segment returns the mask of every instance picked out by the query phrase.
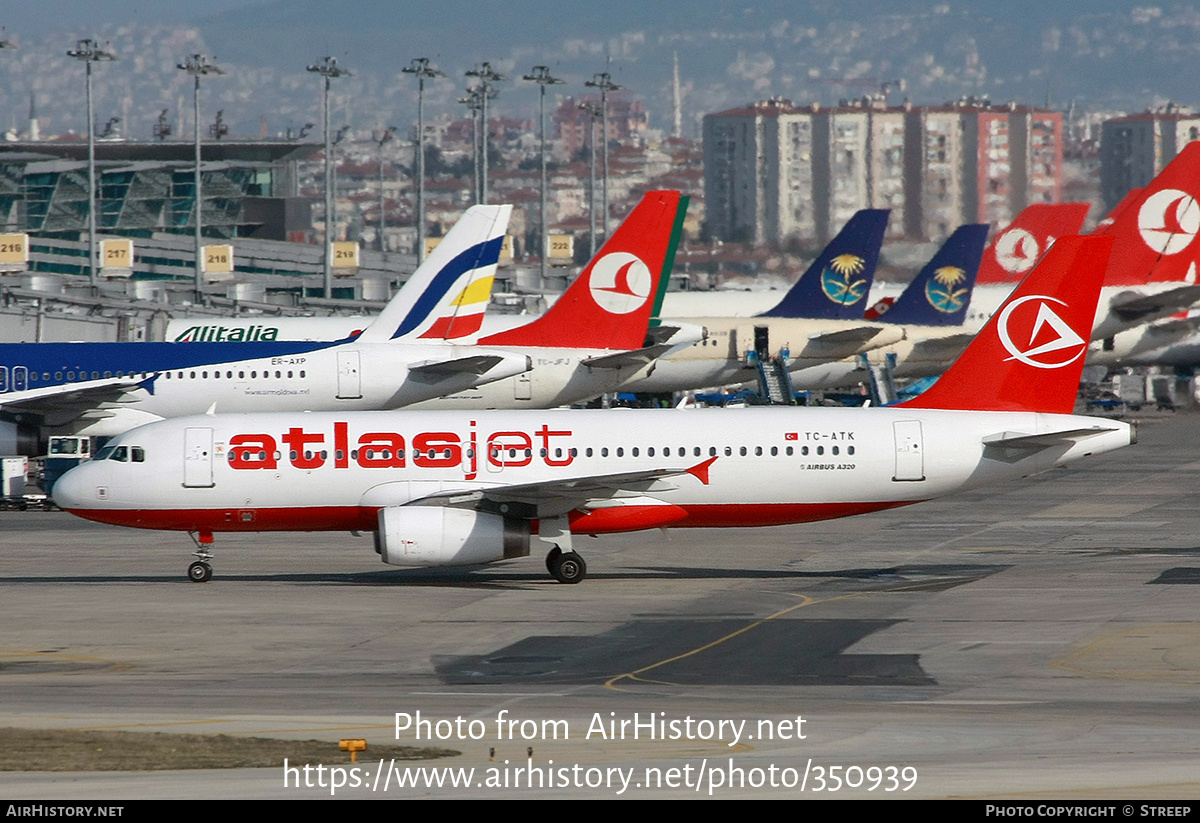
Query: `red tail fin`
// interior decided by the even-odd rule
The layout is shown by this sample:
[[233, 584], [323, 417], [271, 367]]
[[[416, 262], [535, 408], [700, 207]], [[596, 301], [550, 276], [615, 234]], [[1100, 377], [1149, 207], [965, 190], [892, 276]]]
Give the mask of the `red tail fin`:
[[1034, 204], [1027, 207], [1004, 229], [996, 234], [991, 244], [986, 248], [976, 280], [976, 285], [1000, 283], [1017, 283], [1031, 270], [1041, 256], [1056, 238], [1079, 234], [1090, 205], [1086, 203], [1069, 202], [1054, 204]]
[[1098, 300], [1103, 275], [1113, 241], [1106, 237], [1061, 237], [950, 368], [927, 391], [902, 405], [908, 408], [1053, 412], [1069, 414], [1073, 410]]
[[1127, 197], [1119, 206], [1110, 225], [1098, 228], [1096, 233], [1114, 236], [1115, 242], [1104, 285], [1131, 286], [1155, 282], [1196, 282], [1197, 234], [1200, 229], [1200, 143], [1189, 143], [1137, 197]]
[[637, 349], [644, 345], [651, 313], [660, 301], [668, 278], [687, 200], [676, 191], [649, 191], [579, 276], [542, 317], [522, 327], [488, 336], [478, 342], [485, 346], [536, 346], [603, 349]]

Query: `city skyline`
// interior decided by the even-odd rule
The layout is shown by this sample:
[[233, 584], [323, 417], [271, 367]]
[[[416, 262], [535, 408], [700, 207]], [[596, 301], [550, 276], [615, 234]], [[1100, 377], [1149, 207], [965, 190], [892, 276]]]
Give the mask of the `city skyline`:
[[[558, 8], [541, 0], [481, 6], [498, 14], [460, 15], [470, 5], [459, 0], [397, 12], [389, 3], [318, 4], [303, 0], [228, 0], [189, 8], [147, 1], [76, 5], [53, 0], [34, 9], [11, 9], [1, 22], [19, 48], [0, 54], [0, 70], [9, 80], [0, 91], [0, 125], [10, 130], [26, 119], [32, 93], [45, 129], [51, 132], [83, 131], [76, 71], [63, 56], [79, 37], [108, 39], [120, 59], [96, 78], [97, 118], [122, 117], [125, 136], [148, 140], [153, 120], [163, 108], [176, 112], [184, 83], [172, 66], [187, 53], [215, 54], [230, 74], [206, 90], [210, 107], [223, 109], [233, 134], [257, 135], [264, 120], [271, 136], [299, 129], [319, 116], [318, 90], [303, 66], [331, 54], [355, 73], [334, 91], [341, 120], [359, 130], [414, 121], [416, 88], [399, 71], [412, 57], [427, 56], [448, 75], [425, 90], [428, 116], [465, 116], [457, 101], [466, 87], [465, 70], [485, 60], [513, 79], [542, 63], [567, 82], [557, 93], [577, 96], [594, 73], [604, 70], [647, 106], [652, 128], [669, 129], [672, 121], [672, 62], [679, 54], [684, 135], [698, 138], [703, 114], [771, 97], [828, 105], [888, 86], [893, 100], [935, 105], [965, 95], [1058, 107], [1135, 111], [1167, 102], [1192, 103], [1186, 77], [1200, 44], [1200, 14], [1179, 3], [1129, 9], [1117, 3], [1010, 4], [984, 12], [969, 3], [869, 3], [848, 13], [835, 4], [766, 2], [744, 10], [717, 3], [696, 3], [684, 20], [621, 0], [603, 10]], [[496, 114], [532, 120], [537, 106], [537, 86], [517, 79], [502, 84]]]

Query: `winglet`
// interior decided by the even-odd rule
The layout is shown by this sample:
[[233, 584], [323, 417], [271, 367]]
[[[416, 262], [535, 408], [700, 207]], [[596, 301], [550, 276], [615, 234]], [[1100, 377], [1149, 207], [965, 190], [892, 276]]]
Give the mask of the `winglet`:
[[398, 338], [436, 337], [446, 339], [468, 336], [477, 332], [488, 300], [512, 206], [474, 206], [468, 209], [377, 317], [357, 338], [363, 342], [375, 342]]
[[1028, 411], [1069, 414], [1073, 410], [1099, 296], [1103, 274], [1112, 245], [1111, 237], [1061, 237], [955, 362], [926, 392], [899, 406], [924, 409]]
[[953, 233], [886, 312], [880, 316], [883, 323], [937, 326], [960, 326], [965, 319], [989, 229], [987, 224], [962, 225]]
[[155, 395], [155, 382], [158, 376], [157, 372], [144, 380], [136, 384], [139, 387], [144, 389], [151, 395]]
[[709, 470], [712, 465], [718, 458], [714, 456], [697, 465], [687, 469], [686, 473], [693, 475], [704, 485], [709, 485]]
[[771, 317], [858, 320], [862, 319], [887, 224], [889, 211], [884, 209], [865, 209], [856, 212], [776, 306], [759, 316]]
[[481, 345], [558, 347], [631, 350], [644, 346], [652, 309], [659, 303], [673, 265], [673, 255], [688, 199], [676, 191], [653, 191], [647, 193], [571, 285], [541, 318], [518, 328], [488, 336], [479, 341]]

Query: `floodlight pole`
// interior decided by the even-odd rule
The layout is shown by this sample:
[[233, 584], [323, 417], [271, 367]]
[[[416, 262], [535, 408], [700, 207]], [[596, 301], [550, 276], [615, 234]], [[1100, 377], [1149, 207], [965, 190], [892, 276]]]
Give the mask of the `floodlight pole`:
[[329, 300], [332, 295], [332, 246], [336, 233], [336, 226], [331, 225], [333, 214], [332, 167], [332, 147], [330, 131], [330, 112], [329, 108], [330, 80], [336, 77], [351, 76], [351, 72], [338, 66], [335, 58], [327, 56], [320, 63], [307, 66], [307, 71], [322, 75], [324, 79], [323, 106], [325, 203], [325, 246], [323, 260], [324, 297]]
[[417, 247], [416, 252], [418, 265], [423, 262], [425, 255], [425, 241], [426, 225], [424, 196], [425, 192], [425, 164], [423, 118], [423, 93], [425, 80], [446, 76], [431, 66], [428, 58], [415, 58], [408, 67], [402, 68], [402, 72], [412, 74], [418, 78], [418, 115], [416, 172], [418, 180], [417, 203]]
[[201, 160], [201, 139], [199, 102], [200, 80], [202, 76], [223, 74], [224, 72], [206, 57], [199, 54], [193, 54], [183, 63], [177, 64], [177, 68], [185, 71], [194, 78], [194, 152], [195, 156], [194, 171], [194, 244], [195, 250], [194, 279], [195, 298], [199, 303], [203, 298], [202, 212], [203, 206]]
[[387, 127], [377, 141], [380, 150], [379, 157], [379, 202], [380, 208], [379, 231], [379, 248], [381, 253], [387, 251], [384, 239], [386, 207], [384, 191], [384, 159], [383, 146], [393, 138], [395, 131], [395, 127]]
[[588, 115], [589, 119], [590, 170], [589, 185], [589, 218], [590, 256], [595, 257], [597, 244], [595, 196], [596, 170], [596, 157], [595, 144], [596, 140], [595, 127], [596, 118], [600, 113], [598, 104], [588, 101], [578, 102], [577, 107]]
[[478, 114], [479, 108], [480, 92], [478, 88], [468, 88], [466, 97], [458, 98], [458, 102], [467, 106], [471, 114], [473, 133], [472, 153], [473, 165], [473, 176], [472, 197], [473, 203], [477, 205], [481, 202], [480, 189], [479, 136]]
[[546, 152], [545, 99], [547, 85], [562, 84], [566, 81], [551, 76], [548, 66], [541, 65], [533, 67], [532, 74], [523, 76], [524, 80], [537, 83], [540, 88], [539, 126], [540, 138], [541, 196], [540, 203], [540, 254], [541, 262], [540, 271], [543, 287], [547, 277], [547, 259], [549, 255], [547, 215], [547, 175]]
[[480, 201], [483, 205], [487, 204], [489, 199], [488, 184], [488, 151], [489, 135], [488, 112], [488, 100], [497, 96], [499, 92], [494, 83], [508, 79], [493, 71], [489, 62], [482, 62], [479, 67], [465, 72], [466, 76], [479, 78], [480, 84], [479, 89], [482, 111], [482, 142], [480, 166], [481, 170]]
[[607, 105], [606, 100], [608, 91], [618, 91], [622, 87], [612, 82], [609, 72], [595, 73], [593, 80], [585, 82], [585, 86], [599, 89], [601, 94], [602, 126], [603, 158], [603, 235], [607, 240], [609, 223], [609, 208], [608, 185], [609, 176], [608, 153]]
[[89, 284], [94, 291], [97, 285], [96, 196], [95, 140], [92, 86], [92, 65], [97, 62], [109, 62], [116, 59], [115, 55], [100, 48], [96, 41], [89, 39], [78, 40], [76, 49], [67, 51], [67, 55], [84, 62], [86, 69], [86, 101], [88, 128], [88, 217], [89, 243]]

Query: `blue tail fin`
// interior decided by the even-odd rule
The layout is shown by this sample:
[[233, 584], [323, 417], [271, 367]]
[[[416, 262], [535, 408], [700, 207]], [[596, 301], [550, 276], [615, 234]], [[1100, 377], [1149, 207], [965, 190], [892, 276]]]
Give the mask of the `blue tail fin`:
[[864, 209], [854, 215], [777, 305], [760, 316], [774, 317], [861, 320], [873, 278], [887, 222], [889, 210]]
[[964, 321], [990, 227], [985, 224], [961, 226], [956, 230], [879, 320], [884, 323], [912, 325], [941, 326], [961, 325]]

